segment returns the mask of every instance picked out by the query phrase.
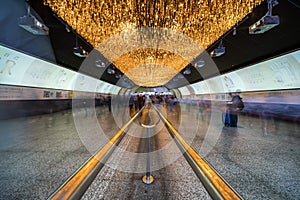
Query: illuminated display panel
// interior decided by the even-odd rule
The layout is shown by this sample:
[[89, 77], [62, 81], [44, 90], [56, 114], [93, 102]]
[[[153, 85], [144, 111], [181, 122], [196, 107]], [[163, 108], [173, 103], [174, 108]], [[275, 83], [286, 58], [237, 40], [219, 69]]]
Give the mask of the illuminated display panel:
[[66, 90], [71, 90], [85, 92], [91, 92], [109, 94], [118, 94], [118, 92], [121, 88], [119, 87], [77, 72], [72, 71], [68, 69], [63, 68], [57, 65], [44, 61], [22, 53], [16, 51], [0, 45], [0, 84], [5, 85], [18, 86], [22, 86], [40, 88], [44, 88]]
[[[189, 85], [193, 88], [194, 94], [204, 94], [225, 93], [240, 90], [244, 92], [249, 91], [258, 91], [275, 90], [296, 89], [300, 88], [300, 50], [281, 56], [272, 59], [238, 70], [193, 84]], [[187, 91], [186, 87], [183, 87], [178, 89], [182, 92], [183, 95], [189, 95], [193, 93]]]
[[181, 87], [183, 88], [179, 88], [179, 90], [182, 96], [183, 94], [183, 96], [186, 95], [190, 95], [190, 91], [186, 88], [188, 87]]

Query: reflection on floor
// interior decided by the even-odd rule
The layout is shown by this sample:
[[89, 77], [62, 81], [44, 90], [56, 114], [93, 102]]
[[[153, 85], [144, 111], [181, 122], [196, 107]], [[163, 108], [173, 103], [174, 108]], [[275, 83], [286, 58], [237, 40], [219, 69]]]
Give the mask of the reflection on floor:
[[[183, 136], [220, 174], [244, 199], [300, 199], [300, 126], [295, 123], [269, 118], [261, 118], [239, 115], [238, 128], [224, 127], [222, 121], [222, 113], [217, 110], [199, 110], [193, 106], [189, 108], [178, 104], [172, 113], [168, 108], [159, 107], [160, 109]], [[44, 115], [0, 121], [0, 153], [1, 157], [0, 168], [0, 199], [45, 199], [77, 169], [104, 141], [99, 141], [97, 133], [101, 127], [107, 138], [111, 137], [118, 129], [115, 121], [123, 121], [122, 113], [115, 115], [105, 108], [99, 107], [96, 111], [90, 110], [67, 111]], [[207, 193], [203, 188], [182, 156], [165, 167], [153, 172], [155, 179], [154, 185], [145, 185], [140, 181], [142, 173], [126, 173], [114, 170], [108, 166], [102, 171], [83, 198], [88, 199], [96, 196], [104, 199], [117, 198], [122, 194], [129, 198], [140, 198], [147, 199], [160, 197], [164, 199], [181, 199], [185, 197], [190, 197], [190, 199], [209, 198]], [[134, 134], [126, 136], [119, 146], [132, 150], [144, 151], [138, 148], [145, 148], [145, 139], [138, 139]], [[162, 130], [154, 134], [151, 140], [152, 151], [162, 148], [170, 139], [166, 130]], [[97, 116], [97, 127], [93, 120]], [[118, 155], [114, 156], [111, 161], [113, 163]], [[163, 152], [160, 156], [167, 156]]]
[[182, 109], [180, 115], [182, 119], [190, 119], [184, 120], [183, 126], [189, 127], [193, 124], [197, 124], [197, 134], [194, 139], [192, 145], [226, 180], [234, 188], [238, 191], [244, 199], [300, 199], [300, 124], [289, 121], [285, 121], [270, 117], [256, 117], [239, 115], [237, 128], [229, 127], [224, 127], [222, 123], [222, 112], [215, 110], [203, 111], [199, 114], [196, 108], [188, 110], [182, 105]]
[[[90, 199], [94, 198], [99, 199], [211, 199], [208, 193], [188, 164], [174, 143], [174, 148], [169, 146], [173, 140], [162, 123], [154, 127], [149, 130], [151, 147], [151, 156], [149, 166], [151, 170], [151, 174], [154, 178], [154, 182], [149, 185], [142, 183], [142, 177], [146, 175], [147, 163], [147, 133], [148, 129], [143, 127], [138, 122], [129, 129], [127, 134], [123, 139], [108, 161], [106, 166], [100, 172], [85, 194], [82, 199]], [[145, 109], [142, 114], [139, 120], [141, 124], [147, 124], [147, 120], [151, 124], [156, 124], [158, 117], [156, 113], [153, 109]], [[160, 151], [162, 149], [166, 150]]]

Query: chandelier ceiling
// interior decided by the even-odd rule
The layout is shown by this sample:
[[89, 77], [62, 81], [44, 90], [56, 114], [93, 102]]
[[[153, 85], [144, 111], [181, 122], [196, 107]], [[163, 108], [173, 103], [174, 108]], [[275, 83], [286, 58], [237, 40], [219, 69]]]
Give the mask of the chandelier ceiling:
[[56, 14], [64, 20], [78, 33], [90, 43], [113, 64], [137, 85], [151, 87], [164, 85], [170, 80], [199, 54], [240, 21], [248, 14], [252, 12], [253, 8], [260, 4], [264, 0], [150, 0], [89, 0], [85, 1], [79, 0], [44, 0], [44, 3], [50, 7]]

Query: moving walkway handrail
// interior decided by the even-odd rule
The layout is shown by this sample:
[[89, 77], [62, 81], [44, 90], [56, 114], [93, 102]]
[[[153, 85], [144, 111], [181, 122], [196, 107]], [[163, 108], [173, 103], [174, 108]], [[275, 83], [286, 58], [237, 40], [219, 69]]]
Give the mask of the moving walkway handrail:
[[172, 125], [155, 106], [153, 106], [163, 122], [164, 122], [179, 148], [184, 152], [184, 155], [196, 174], [199, 178], [213, 199], [228, 199], [235, 200], [242, 199], [229, 185], [199, 154], [184, 140], [176, 129]]
[[144, 106], [140, 111], [135, 114], [112, 138], [99, 150], [92, 156], [72, 175], [71, 175], [69, 179], [55, 191], [48, 199], [54, 200], [73, 199], [79, 199], [84, 193], [104, 165], [105, 162], [109, 157], [113, 151], [116, 146], [115, 144], [119, 143], [122, 138], [125, 134], [125, 130], [130, 126], [133, 121], [137, 118], [144, 108]]

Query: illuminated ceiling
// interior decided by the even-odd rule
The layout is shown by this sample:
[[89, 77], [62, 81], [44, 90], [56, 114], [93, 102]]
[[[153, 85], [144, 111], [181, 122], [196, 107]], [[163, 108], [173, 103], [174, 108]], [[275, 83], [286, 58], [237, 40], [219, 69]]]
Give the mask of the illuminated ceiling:
[[[248, 13], [252, 12], [253, 8], [260, 4], [264, 0], [225, 0], [221, 1], [217, 0], [158, 0], [154, 1], [138, 0], [126, 0], [122, 1], [114, 0], [91, 0], [87, 1], [75, 0], [45, 0], [44, 3], [50, 6], [53, 11], [70, 25], [77, 32], [96, 48], [111, 62], [135, 83], [141, 86], [160, 86], [166, 83], [206, 48], [245, 17]], [[149, 30], [154, 33], [156, 38], [153, 43], [153, 38], [149, 39]], [[181, 45], [186, 43], [186, 37], [191, 38], [189, 45]], [[199, 45], [191, 50], [187, 46], [196, 44]], [[106, 41], [116, 41], [112, 46], [108, 46], [109, 42]], [[141, 35], [141, 40], [137, 41], [137, 33]], [[161, 43], [157, 45], [162, 39], [164, 48], [162, 48]], [[146, 42], [152, 45], [140, 45]], [[181, 53], [186, 51], [192, 51], [187, 54]], [[142, 28], [147, 31], [138, 32]], [[116, 57], [115, 51], [120, 52]], [[132, 48], [134, 42], [137, 47]]]

